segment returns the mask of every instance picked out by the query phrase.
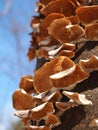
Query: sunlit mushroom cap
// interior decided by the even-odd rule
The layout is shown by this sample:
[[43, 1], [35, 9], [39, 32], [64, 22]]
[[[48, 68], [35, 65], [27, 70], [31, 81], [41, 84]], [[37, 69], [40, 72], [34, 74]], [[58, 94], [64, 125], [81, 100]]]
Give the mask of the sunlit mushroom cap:
[[69, 17], [66, 17], [67, 19], [71, 21], [72, 24], [79, 24], [80, 22], [79, 17], [78, 19], [77, 15], [73, 15]]
[[61, 18], [63, 19], [58, 19], [53, 21], [50, 25], [48, 31], [49, 34], [51, 35], [60, 42], [62, 43], [66, 43], [73, 42], [79, 40], [82, 36], [83, 34], [84, 36], [84, 32], [83, 28], [78, 25], [71, 25], [71, 24], [68, 19], [67, 19]]
[[89, 74], [84, 71], [78, 64], [74, 65], [73, 67], [69, 68], [66, 70], [56, 73], [55, 74], [50, 76], [51, 83], [54, 87], [64, 89], [69, 90], [75, 87], [76, 84], [88, 78]]
[[28, 127], [24, 129], [26, 130], [51, 130], [51, 128], [47, 126], [28, 126]]
[[47, 126], [53, 126], [51, 127], [59, 125], [61, 123], [57, 116], [54, 114], [48, 114], [47, 118], [45, 123], [46, 123]]
[[82, 68], [87, 71], [98, 70], [98, 57], [94, 55], [92, 55], [89, 59], [85, 60], [80, 60], [79, 63]]
[[34, 78], [34, 86], [36, 90], [36, 91], [40, 93], [40, 92], [44, 92], [49, 90], [53, 88], [52, 84], [51, 86], [49, 79], [50, 80], [49, 76], [59, 72], [67, 69], [73, 66], [74, 64], [74, 62], [72, 60], [65, 56], [60, 56], [58, 57], [57, 57], [51, 61], [46, 63], [39, 69], [35, 71]]
[[84, 94], [80, 94], [76, 92], [73, 92], [63, 91], [63, 94], [69, 98], [69, 99], [73, 99], [71, 100], [77, 103], [77, 104], [88, 105], [92, 105], [92, 102], [90, 100], [86, 99], [86, 98]]
[[91, 6], [82, 6], [78, 8], [77, 7], [76, 14], [83, 25], [90, 24], [93, 22], [98, 22], [98, 5], [95, 5]]
[[26, 93], [27, 92], [22, 89], [19, 89], [15, 91], [12, 96], [13, 103], [13, 107], [18, 110], [23, 110], [32, 109], [34, 106], [34, 104], [32, 100], [32, 96], [30, 94]]
[[52, 2], [51, 2], [45, 6], [46, 7], [42, 9], [41, 12], [42, 14], [46, 16], [47, 15], [51, 13], [61, 13], [65, 15], [66, 16], [72, 16], [70, 15], [74, 14], [76, 7], [76, 5], [70, 0], [56, 0]]
[[31, 76], [22, 76], [20, 82], [20, 88], [23, 89], [28, 93], [35, 93], [33, 82], [33, 77]]
[[52, 21], [56, 19], [63, 18], [65, 16], [63, 14], [57, 13], [52, 13], [50, 14], [45, 18], [41, 21], [40, 26], [41, 35], [45, 37], [48, 36], [48, 30], [47, 30], [49, 26], [52, 22]]
[[78, 105], [74, 102], [56, 102], [56, 107], [61, 111], [67, 111], [65, 110], [72, 108], [70, 107], [74, 107]]
[[98, 39], [98, 23], [93, 23], [91, 24], [86, 26], [85, 29], [85, 35], [87, 40], [93, 41], [97, 41]]

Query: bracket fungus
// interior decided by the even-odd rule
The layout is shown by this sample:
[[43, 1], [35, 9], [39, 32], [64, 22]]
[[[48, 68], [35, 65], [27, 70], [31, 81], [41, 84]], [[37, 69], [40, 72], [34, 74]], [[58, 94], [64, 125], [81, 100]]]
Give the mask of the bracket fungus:
[[[82, 89], [78, 87], [84, 82], [88, 83], [88, 78], [90, 79], [91, 74], [90, 72], [94, 71], [98, 72], [98, 55], [93, 53], [86, 58], [76, 59], [78, 54], [87, 49], [85, 45], [91, 46], [91, 44], [95, 44], [88, 41], [98, 41], [98, 1], [97, 4], [92, 0], [50, 0], [39, 0], [37, 3], [37, 8], [36, 10], [39, 16], [34, 16], [31, 20], [30, 25], [33, 31], [30, 33], [31, 39], [31, 44], [27, 54], [27, 56], [30, 61], [34, 59], [35, 57], [42, 60], [41, 58], [45, 58], [46, 63], [44, 63], [41, 67], [34, 71], [34, 76], [26, 75], [28, 76], [22, 76], [19, 85], [19, 89], [14, 92], [12, 96], [13, 107], [16, 109], [15, 115], [19, 117], [22, 121], [25, 127], [23, 128], [26, 130], [53, 130], [55, 126], [58, 127], [60, 123], [63, 127], [61, 117], [64, 112], [72, 107], [78, 108], [77, 105], [83, 105], [85, 109], [85, 104], [86, 105], [93, 105], [92, 95], [90, 98], [90, 100], [86, 98], [87, 94], [80, 94], [81, 90]], [[98, 127], [98, 119], [94, 117], [94, 119], [90, 124], [89, 122], [89, 127]], [[74, 92], [77, 85], [79, 92]], [[60, 127], [60, 130], [63, 130], [69, 128]], [[83, 45], [82, 48], [78, 49], [81, 44]], [[86, 110], [88, 110], [87, 106]]]

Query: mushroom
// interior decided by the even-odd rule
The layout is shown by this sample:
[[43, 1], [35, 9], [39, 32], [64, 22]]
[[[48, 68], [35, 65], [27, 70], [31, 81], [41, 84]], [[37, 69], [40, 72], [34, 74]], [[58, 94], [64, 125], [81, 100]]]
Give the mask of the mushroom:
[[52, 102], [53, 103], [60, 100], [62, 97], [61, 93], [59, 92], [52, 92], [54, 93], [44, 96], [45, 97], [41, 100], [44, 102]]
[[94, 118], [90, 124], [89, 123], [89, 127], [98, 127], [98, 118]]
[[87, 40], [92, 41], [97, 41], [98, 39], [98, 23], [94, 23], [87, 25], [85, 28], [85, 35]]
[[50, 79], [51, 85], [55, 87], [56, 88], [60, 89], [64, 89], [69, 90], [74, 88], [76, 84], [88, 78], [89, 76], [89, 74], [82, 69], [78, 64], [75, 65], [69, 68], [54, 74], [50, 76], [49, 75]]
[[71, 25], [71, 22], [67, 22], [70, 20], [63, 18], [61, 19], [57, 19], [53, 21], [50, 25], [48, 29], [48, 33], [51, 35], [60, 42], [63, 43], [68, 43], [72, 42], [77, 41], [84, 35], [84, 29], [78, 25]]
[[28, 51], [27, 56], [30, 62], [32, 60], [36, 57], [36, 52], [34, 48], [35, 47], [30, 47]]
[[75, 45], [73, 44], [67, 43], [62, 44], [60, 47], [56, 48], [58, 49], [50, 50], [48, 53], [49, 57], [56, 58], [54, 57], [59, 55], [62, 56], [66, 56], [70, 58], [74, 56], [75, 55], [73, 51], [74, 49], [75, 51]]
[[59, 125], [61, 123], [57, 116], [53, 114], [48, 114], [46, 121], [45, 120], [46, 126], [48, 126], [53, 127]]
[[90, 100], [86, 99], [85, 95], [84, 94], [80, 94], [76, 92], [72, 92], [65, 91], [61, 92], [70, 99], [71, 99], [71, 101], [78, 103], [76, 104], [88, 105], [92, 105], [92, 102]]
[[86, 71], [98, 70], [98, 57], [94, 55], [92, 55], [89, 59], [85, 60], [80, 60], [79, 63], [82, 68]]
[[29, 126], [24, 129], [26, 130], [51, 130], [51, 128], [47, 126]]
[[50, 102], [44, 102], [46, 103], [42, 103], [42, 104], [37, 106], [30, 110], [22, 110], [15, 112], [15, 115], [21, 118], [30, 118], [28, 119], [39, 121], [47, 116], [47, 114], [52, 113], [54, 112], [54, 108], [52, 103]]
[[68, 101], [70, 102], [56, 102], [55, 104], [57, 108], [61, 111], [66, 111], [66, 110], [71, 108], [72, 107], [78, 106], [76, 105], [78, 104], [72, 101]]
[[72, 16], [70, 15], [74, 14], [76, 7], [76, 5], [70, 0], [57, 0], [53, 1], [47, 4], [41, 11], [42, 14], [46, 16], [51, 13], [61, 13], [65, 15], [66, 16]]
[[33, 103], [32, 96], [22, 89], [19, 89], [15, 91], [12, 96], [13, 103], [13, 107], [18, 110], [23, 110], [32, 109], [33, 108], [35, 104]]
[[30, 93], [35, 93], [33, 82], [33, 77], [28, 75], [29, 76], [22, 76], [21, 79], [20, 83], [19, 86], [20, 84], [20, 89], [24, 89], [26, 92], [32, 94]]
[[98, 22], [98, 5], [95, 5], [91, 6], [82, 6], [78, 8], [77, 7], [76, 14], [78, 17], [80, 21], [83, 25], [92, 24], [90, 23]]
[[50, 14], [41, 21], [40, 26], [41, 35], [45, 37], [49, 36], [48, 35], [48, 30], [47, 30], [49, 26], [52, 22], [52, 21], [56, 19], [63, 18], [65, 16], [63, 14], [59, 13], [52, 13]]
[[[34, 86], [35, 90], [39, 93], [47, 91], [52, 89], [54, 87], [50, 84], [50, 80], [49, 76], [59, 72], [67, 69], [73, 66], [74, 64], [74, 62], [72, 60], [65, 56], [61, 56], [57, 57], [51, 61], [46, 63], [41, 67], [37, 70], [35, 71], [34, 78]], [[44, 76], [44, 80], [43, 78]]]

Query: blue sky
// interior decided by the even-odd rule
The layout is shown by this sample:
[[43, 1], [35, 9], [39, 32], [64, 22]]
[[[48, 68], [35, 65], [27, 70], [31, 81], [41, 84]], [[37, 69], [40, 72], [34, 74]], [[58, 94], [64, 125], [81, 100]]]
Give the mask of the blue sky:
[[[12, 107], [12, 101], [11, 97], [13, 92], [17, 89], [18, 89], [20, 79], [22, 75], [33, 75], [33, 72], [35, 68], [36, 60], [29, 62], [26, 56], [26, 54], [30, 44], [30, 36], [28, 35], [31, 30], [30, 25], [30, 21], [33, 15], [37, 15], [35, 12], [36, 5], [35, 4], [36, 0], [0, 0], [0, 89], [1, 87], [0, 94], [0, 130], [8, 130], [9, 124], [10, 126], [10, 121], [12, 121], [16, 120], [16, 117], [12, 116], [14, 115], [13, 113], [14, 111]], [[10, 2], [8, 3], [6, 7], [6, 1]]]

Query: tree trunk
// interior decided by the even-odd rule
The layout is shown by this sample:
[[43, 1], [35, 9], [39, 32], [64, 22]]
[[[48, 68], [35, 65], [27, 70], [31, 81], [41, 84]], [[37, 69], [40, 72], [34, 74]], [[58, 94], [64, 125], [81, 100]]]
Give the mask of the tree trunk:
[[[66, 111], [60, 116], [61, 120], [61, 124], [53, 129], [54, 130], [98, 130], [98, 127], [94, 127], [90, 128], [89, 125], [93, 119], [98, 117], [98, 71], [94, 71], [90, 73], [90, 77], [86, 80], [76, 85], [76, 86], [72, 91], [78, 92], [80, 93], [84, 93], [87, 97], [87, 98], [91, 100], [93, 104], [92, 106], [82, 106], [80, 105], [76, 107], [70, 109]], [[92, 54], [94, 54], [98, 56], [98, 41], [94, 42], [79, 43], [77, 46], [77, 49], [75, 57], [73, 59], [76, 63], [81, 59], [85, 59], [89, 58]], [[39, 68], [44, 62], [45, 64], [45, 60], [43, 59], [39, 60], [38, 58], [37, 63], [37, 68]]]

